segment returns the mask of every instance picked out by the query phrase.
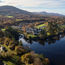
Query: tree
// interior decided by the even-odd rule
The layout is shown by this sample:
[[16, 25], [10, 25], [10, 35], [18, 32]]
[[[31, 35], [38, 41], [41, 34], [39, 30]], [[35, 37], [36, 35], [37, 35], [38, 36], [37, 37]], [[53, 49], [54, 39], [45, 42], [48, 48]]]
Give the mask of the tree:
[[45, 30], [42, 30], [39, 35], [40, 38], [44, 38], [44, 40], [47, 36], [47, 34]]
[[0, 38], [4, 37], [4, 34], [1, 30], [0, 33]]
[[30, 53], [27, 53], [21, 56], [21, 60], [24, 64], [25, 62], [25, 65], [47, 65], [48, 64], [47, 60], [49, 59], [45, 60], [45, 58], [41, 55], [39, 55], [33, 52], [28, 52]]
[[19, 40], [19, 33], [14, 29], [10, 27], [8, 27], [5, 32], [5, 36], [11, 38], [15, 40]]
[[55, 22], [49, 22], [48, 25], [47, 29], [48, 31], [47, 32], [51, 34], [49, 35], [55, 35], [59, 33], [60, 32], [60, 28], [59, 24], [58, 24]]
[[16, 46], [15, 48], [15, 52], [16, 51], [18, 55], [20, 55], [24, 54], [28, 52], [29, 51], [23, 48], [25, 47], [20, 46]]

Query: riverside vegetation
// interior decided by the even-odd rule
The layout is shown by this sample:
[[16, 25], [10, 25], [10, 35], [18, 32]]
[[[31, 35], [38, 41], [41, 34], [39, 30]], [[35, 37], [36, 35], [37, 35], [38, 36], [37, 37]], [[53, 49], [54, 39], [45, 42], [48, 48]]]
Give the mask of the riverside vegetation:
[[2, 64], [9, 65], [48, 65], [49, 63], [49, 62], [48, 58], [46, 58], [42, 55], [37, 54], [33, 51], [28, 48], [24, 47], [23, 46], [21, 41], [19, 41], [19, 36], [20, 36], [18, 31], [14, 29], [13, 29], [10, 27], [5, 27], [5, 28], [0, 30], [0, 65], [4, 65]]
[[[65, 25], [64, 24], [60, 24], [56, 22], [47, 22], [40, 24], [36, 25], [36, 26], [32, 24], [33, 25], [29, 27], [27, 29], [27, 27], [23, 30], [26, 30], [22, 32], [28, 40], [29, 39], [31, 38], [32, 39], [36, 38], [37, 39], [46, 39], [46, 38], [55, 36], [60, 34], [64, 32], [65, 30]], [[29, 25], [30, 25], [29, 23], [28, 27]], [[34, 27], [33, 28], [33, 26], [34, 26]]]
[[[44, 55], [41, 55], [34, 52], [35, 50], [33, 51], [30, 48], [26, 47], [23, 46], [23, 41], [22, 42], [21, 41], [19, 41], [19, 35], [21, 37], [20, 34], [22, 34], [26, 40], [29, 41], [28, 39], [30, 39], [31, 42], [31, 39], [34, 39], [35, 40], [37, 39], [37, 41], [40, 41], [40, 42], [44, 45], [44, 41], [46, 41], [46, 42], [49, 41], [51, 39], [53, 41], [53, 39], [50, 38], [54, 36], [57, 36], [57, 35], [60, 36], [60, 34], [65, 33], [65, 16], [64, 15], [55, 15], [53, 14], [53, 15], [49, 15], [49, 14], [47, 15], [45, 14], [44, 16], [43, 14], [36, 14], [32, 12], [27, 12], [28, 11], [21, 10], [17, 8], [12, 6], [0, 6], [0, 65], [3, 65], [4, 64], [4, 65], [48, 65], [49, 63], [51, 63], [51, 60], [49, 60], [50, 59], [48, 56], [48, 55], [50, 55], [52, 58], [55, 58], [56, 56], [53, 57], [53, 56], [51, 56], [52, 54], [49, 54], [50, 53], [50, 51], [52, 52], [54, 52], [53, 55], [55, 54], [54, 50], [58, 52], [60, 52], [60, 53], [56, 53], [57, 54], [57, 56], [59, 56], [62, 57], [62, 58], [60, 58], [58, 57], [58, 59], [60, 59], [60, 60], [63, 59], [62, 61], [65, 59], [64, 57], [65, 57], [65, 53], [64, 53], [65, 52], [64, 47], [63, 47], [65, 42], [65, 40], [64, 43], [63, 43], [63, 41], [58, 43], [63, 43], [63, 45], [60, 44], [60, 45], [57, 45], [57, 48], [55, 44], [55, 47], [51, 46], [49, 48], [47, 48], [47, 50], [49, 50], [49, 52], [46, 54], [45, 55], [47, 55], [46, 57], [48, 57], [48, 58], [45, 58]], [[47, 52], [46, 49], [43, 48], [43, 49], [41, 49], [41, 47], [39, 46], [40, 49], [39, 51], [37, 47], [38, 45], [34, 47], [37, 48], [38, 52], [40, 52], [40, 50], [44, 50], [42, 51], [42, 54], [44, 54], [43, 51], [46, 51]], [[57, 65], [60, 65], [61, 64], [62, 65], [63, 62], [60, 61], [59, 64], [57, 64]], [[63, 51], [64, 55], [60, 56], [61, 54], [60, 53], [62, 53], [61, 51]], [[53, 60], [55, 64], [55, 61], [58, 62], [59, 61]], [[52, 49], [50, 49], [50, 50], [49, 49], [51, 47]], [[60, 50], [60, 51], [57, 51], [57, 50]], [[8, 27], [9, 25], [10, 27]], [[54, 40], [56, 39], [54, 38]], [[55, 48], [57, 49], [55, 50]], [[63, 65], [65, 65], [65, 64], [63, 64]], [[42, 43], [41, 40], [42, 40]], [[53, 43], [51, 42], [51, 43]], [[44, 13], [45, 13], [45, 12]], [[35, 45], [35, 44], [34, 44]], [[33, 46], [32, 46], [33, 47]], [[46, 46], [47, 47], [47, 46]], [[52, 47], [53, 47], [53, 48]], [[62, 48], [61, 48], [62, 47]], [[54, 49], [53, 49], [54, 48]], [[52, 50], [52, 51], [51, 50]], [[62, 56], [63, 56], [63, 57]], [[49, 58], [49, 59], [48, 59]], [[64, 58], [64, 59], [63, 58]], [[52, 62], [53, 63], [53, 62]], [[65, 63], [65, 62], [64, 63]], [[52, 64], [53, 65], [53, 64]], [[55, 65], [56, 65], [56, 64]]]

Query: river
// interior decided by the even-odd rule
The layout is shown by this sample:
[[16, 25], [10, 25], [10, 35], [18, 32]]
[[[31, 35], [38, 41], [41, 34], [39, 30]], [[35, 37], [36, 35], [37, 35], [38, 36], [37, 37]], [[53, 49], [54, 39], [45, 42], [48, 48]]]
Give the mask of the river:
[[50, 38], [46, 40], [42, 40], [32, 41], [30, 44], [29, 41], [24, 40], [26, 39], [21, 38], [20, 40], [22, 41], [24, 47], [25, 46], [29, 46], [29, 48], [37, 53], [42, 54], [46, 57], [48, 57], [50, 61], [50, 65], [65, 65], [65, 35], [63, 34], [58, 37], [57, 36], [52, 39], [53, 38]]

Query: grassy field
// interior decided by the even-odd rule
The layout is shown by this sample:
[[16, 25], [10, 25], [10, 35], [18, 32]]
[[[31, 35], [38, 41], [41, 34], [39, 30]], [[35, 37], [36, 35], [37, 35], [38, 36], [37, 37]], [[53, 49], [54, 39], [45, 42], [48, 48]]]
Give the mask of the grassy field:
[[23, 19], [16, 19], [16, 21], [23, 21]]
[[35, 27], [38, 28], [38, 29], [42, 27], [43, 27], [44, 30], [44, 27], [48, 26], [46, 24], [42, 24]]
[[29, 38], [29, 37], [33, 38], [37, 37], [37, 35], [29, 34], [27, 34], [27, 38]]
[[5, 17], [12, 18], [13, 18], [13, 16], [7, 16]]
[[4, 61], [3, 60], [4, 64], [9, 65], [16, 65], [10, 61]]
[[4, 29], [0, 29], [3, 31], [7, 30], [3, 28]]

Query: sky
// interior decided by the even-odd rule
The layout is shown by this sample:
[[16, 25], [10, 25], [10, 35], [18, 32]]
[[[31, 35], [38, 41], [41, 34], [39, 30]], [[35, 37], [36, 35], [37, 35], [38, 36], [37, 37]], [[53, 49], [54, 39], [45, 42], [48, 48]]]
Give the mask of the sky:
[[0, 6], [8, 5], [17, 7], [18, 8], [32, 12], [45, 12], [43, 11], [56, 13], [64, 14], [65, 16], [65, 0], [0, 0]]

